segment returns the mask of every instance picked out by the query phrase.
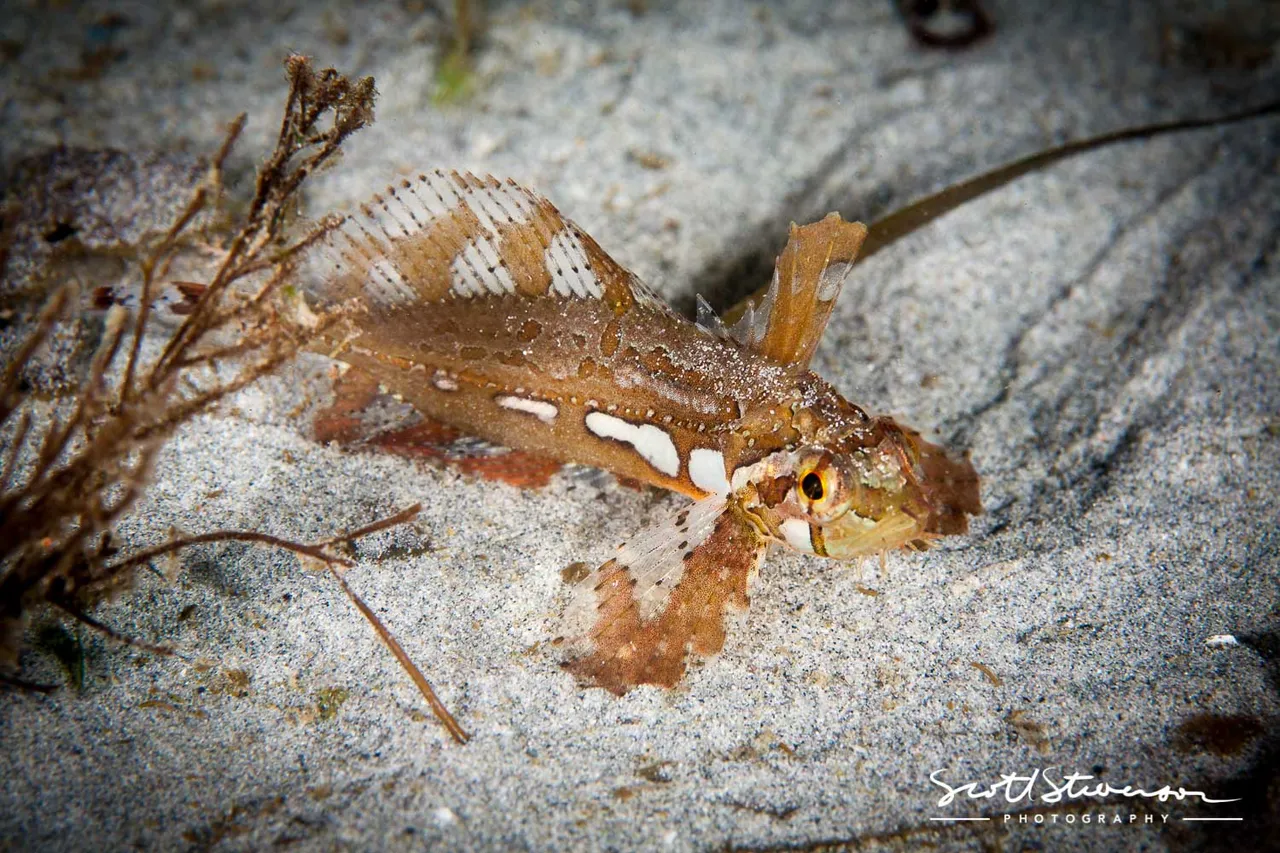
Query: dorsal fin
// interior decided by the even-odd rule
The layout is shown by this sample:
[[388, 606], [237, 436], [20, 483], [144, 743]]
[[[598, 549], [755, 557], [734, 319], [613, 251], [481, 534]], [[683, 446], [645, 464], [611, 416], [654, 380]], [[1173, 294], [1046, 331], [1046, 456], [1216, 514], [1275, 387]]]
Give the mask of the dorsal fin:
[[661, 304], [637, 277], [609, 257], [590, 236], [564, 217], [549, 201], [511, 181], [436, 170], [388, 187], [345, 218], [312, 255], [303, 277], [309, 292], [325, 303], [357, 297], [375, 313], [409, 305], [485, 296], [511, 296], [527, 298], [602, 299], [619, 311], [636, 302]]
[[844, 222], [837, 213], [831, 213], [819, 222], [804, 226], [791, 225], [788, 243], [777, 259], [773, 279], [762, 300], [748, 308], [733, 328], [733, 334], [740, 341], [776, 363], [799, 370], [805, 370], [820, 339], [837, 297], [867, 233], [864, 224]]

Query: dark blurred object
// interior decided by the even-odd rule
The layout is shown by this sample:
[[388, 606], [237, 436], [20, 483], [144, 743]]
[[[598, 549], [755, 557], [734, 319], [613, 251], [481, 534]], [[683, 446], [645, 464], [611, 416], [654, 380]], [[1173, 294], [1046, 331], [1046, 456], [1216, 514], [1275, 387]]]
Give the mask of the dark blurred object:
[[988, 35], [994, 29], [991, 21], [978, 0], [897, 0], [897, 7], [914, 39], [924, 46], [945, 49], [965, 49]]
[[1277, 41], [1280, 40], [1280, 22], [1275, 19], [1255, 19], [1243, 14], [1235, 17], [1220, 17], [1204, 21], [1167, 24], [1162, 31], [1160, 57], [1165, 66], [1177, 66], [1201, 72], [1232, 71], [1245, 72], [1252, 71], [1271, 61]]

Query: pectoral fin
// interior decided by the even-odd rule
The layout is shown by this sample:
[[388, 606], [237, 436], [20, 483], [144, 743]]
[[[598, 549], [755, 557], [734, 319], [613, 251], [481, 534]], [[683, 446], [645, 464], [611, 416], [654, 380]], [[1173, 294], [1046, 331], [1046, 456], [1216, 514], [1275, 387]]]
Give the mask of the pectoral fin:
[[683, 677], [689, 652], [705, 656], [719, 652], [725, 640], [724, 614], [727, 608], [745, 609], [748, 603], [747, 584], [767, 550], [767, 543], [734, 505], [714, 495], [675, 513], [620, 550], [619, 554], [581, 582], [565, 619], [571, 659], [564, 665], [581, 680], [620, 695], [641, 683], [672, 687]]

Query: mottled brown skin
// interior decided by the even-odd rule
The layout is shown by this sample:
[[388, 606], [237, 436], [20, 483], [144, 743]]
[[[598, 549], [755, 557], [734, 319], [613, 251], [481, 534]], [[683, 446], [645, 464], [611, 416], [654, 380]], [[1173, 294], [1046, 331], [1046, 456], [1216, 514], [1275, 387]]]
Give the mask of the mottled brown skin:
[[[619, 316], [602, 301], [546, 297], [535, 302], [496, 296], [443, 301], [428, 312], [408, 312], [377, 321], [378, 350], [367, 350], [358, 339], [340, 354], [342, 359], [366, 370], [425, 414], [447, 421], [470, 433], [505, 446], [543, 453], [564, 461], [594, 466], [696, 497], [704, 494], [686, 476], [668, 477], [640, 459], [630, 447], [589, 433], [583, 422], [588, 411], [603, 411], [633, 423], [653, 423], [668, 431], [684, 459], [692, 446], [717, 447], [739, 412], [736, 400], [753, 391], [751, 379], [759, 378], [765, 392], [783, 392], [790, 379], [731, 342], [716, 340], [672, 314], [633, 305]], [[516, 394], [557, 405], [559, 412], [552, 424], [496, 405], [493, 398]], [[459, 386], [456, 391], [440, 391], [429, 379], [442, 370]]]
[[[834, 215], [810, 226], [795, 227], [776, 269], [783, 282], [770, 306], [766, 333], [750, 347], [699, 328], [648, 295], [641, 284], [547, 201], [533, 196], [528, 215], [498, 223], [497, 262], [514, 282], [514, 293], [458, 296], [450, 265], [483, 227], [475, 209], [482, 198], [508, 190], [496, 179], [452, 176], [453, 186], [468, 200], [429, 220], [414, 219], [415, 233], [381, 233], [362, 225], [346, 255], [347, 266], [325, 287], [330, 295], [361, 297], [362, 310], [334, 355], [369, 372], [425, 414], [501, 445], [601, 468], [698, 498], [706, 494], [689, 479], [685, 461], [694, 446], [721, 450], [729, 471], [798, 441], [834, 437], [861, 447], [880, 444], [879, 425], [805, 369], [835, 299], [818, 299], [821, 277], [832, 263], [851, 264], [865, 236], [865, 228]], [[591, 433], [583, 423], [593, 409], [635, 424], [651, 423], [674, 440], [682, 465], [674, 477], [655, 469], [629, 447]], [[555, 295], [542, 254], [561, 233], [569, 233], [584, 247], [581, 262], [601, 285], [600, 299]], [[391, 262], [415, 293], [411, 304], [385, 304], [363, 297], [379, 263]], [[405, 180], [365, 206], [365, 214], [389, 216], [416, 199], [413, 182]], [[555, 404], [559, 413], [551, 424], [495, 404], [496, 396], [514, 395]], [[431, 381], [439, 372], [457, 389], [443, 390]]]
[[[732, 340], [714, 337], [680, 317], [636, 302], [619, 316], [598, 300], [544, 298], [535, 302], [496, 297], [444, 300], [428, 312], [406, 312], [377, 320], [378, 350], [368, 350], [359, 338], [339, 354], [342, 359], [369, 372], [425, 414], [500, 445], [540, 453], [562, 461], [595, 466], [697, 498], [706, 494], [692, 483], [684, 466], [677, 477], [669, 477], [639, 458], [630, 447], [589, 433], [583, 422], [589, 410], [605, 411], [633, 423], [652, 423], [668, 431], [684, 460], [694, 446], [720, 449], [730, 471], [820, 432], [839, 437], [846, 448], [873, 448], [904, 433], [892, 420], [870, 416], [838, 395], [831, 386], [811, 371], [796, 376]], [[560, 411], [552, 424], [495, 405], [494, 397], [518, 392], [522, 396], [554, 403]], [[938, 470], [959, 465], [917, 436], [912, 439]], [[447, 372], [459, 385], [456, 391], [440, 391], [430, 380], [437, 370]], [[976, 474], [953, 482], [976, 482]], [[964, 498], [962, 512], [977, 499]]]

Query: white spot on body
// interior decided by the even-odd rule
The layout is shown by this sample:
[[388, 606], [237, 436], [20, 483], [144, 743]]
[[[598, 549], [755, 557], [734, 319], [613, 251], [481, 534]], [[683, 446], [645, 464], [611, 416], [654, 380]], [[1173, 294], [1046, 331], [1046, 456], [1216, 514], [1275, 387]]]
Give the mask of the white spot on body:
[[730, 478], [731, 490], [735, 492], [743, 488], [750, 482], [763, 475], [774, 457], [770, 456], [750, 466], [741, 466], [734, 470]]
[[730, 490], [730, 485], [726, 476], [723, 454], [715, 449], [697, 448], [691, 451], [688, 463], [689, 476], [695, 486], [709, 493], [727, 496]]
[[457, 391], [459, 386], [453, 378], [443, 374], [436, 374], [432, 380], [433, 384], [437, 389], [445, 391]]
[[1204, 641], [1205, 645], [1211, 648], [1224, 648], [1238, 646], [1240, 645], [1239, 641], [1234, 635], [1226, 634], [1208, 636]]
[[660, 472], [672, 478], [679, 474], [679, 456], [671, 437], [662, 429], [651, 424], [636, 425], [602, 412], [592, 411], [585, 417], [585, 424], [589, 431], [602, 438], [612, 439], [632, 445], [642, 458]]
[[552, 423], [558, 415], [558, 408], [550, 402], [508, 395], [500, 395], [494, 398], [498, 405], [504, 408], [533, 415], [545, 423]]
[[795, 550], [805, 553], [813, 553], [811, 532], [809, 523], [801, 519], [789, 518], [782, 523], [781, 528], [787, 544]]

